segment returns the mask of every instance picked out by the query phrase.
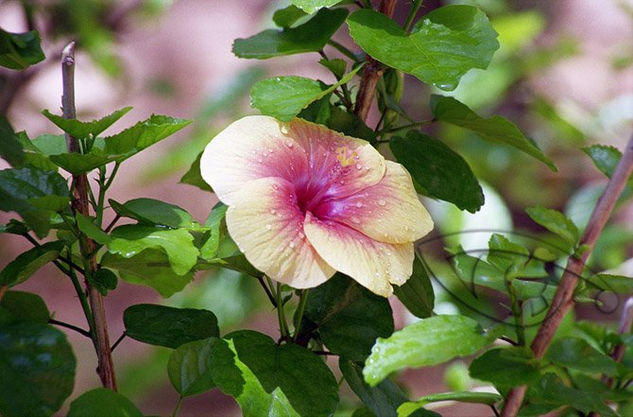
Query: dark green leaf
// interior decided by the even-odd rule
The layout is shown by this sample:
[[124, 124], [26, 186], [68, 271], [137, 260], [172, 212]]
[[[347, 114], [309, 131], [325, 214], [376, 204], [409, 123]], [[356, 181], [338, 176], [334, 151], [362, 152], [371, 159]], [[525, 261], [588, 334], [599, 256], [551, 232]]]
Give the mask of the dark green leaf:
[[303, 17], [308, 14], [302, 10], [294, 5], [291, 5], [284, 8], [276, 10], [272, 17], [273, 21], [278, 27], [285, 28], [289, 28], [296, 22]]
[[349, 385], [362, 401], [376, 416], [385, 417], [397, 417], [397, 407], [408, 399], [398, 386], [390, 380], [386, 380], [382, 382], [375, 387], [371, 387], [364, 382], [362, 372], [362, 364], [341, 358], [339, 361], [339, 367], [342, 373]]
[[430, 366], [442, 363], [459, 356], [471, 355], [490, 344], [491, 340], [483, 331], [477, 322], [465, 316], [453, 315], [441, 315], [424, 319], [395, 332], [387, 339], [379, 338], [374, 346], [363, 370], [366, 382], [371, 386], [375, 386], [392, 372], [408, 367], [417, 367]]
[[109, 200], [110, 205], [120, 216], [132, 218], [142, 223], [154, 225], [158, 225], [167, 226], [171, 228], [179, 228], [194, 229], [199, 227], [188, 212], [178, 206], [161, 201], [149, 198], [137, 198], [128, 201], [122, 204], [113, 200]]
[[420, 188], [419, 191], [431, 197], [451, 202], [461, 209], [465, 209], [471, 212], [476, 212], [484, 204], [484, 197], [482, 189], [467, 163], [463, 158], [441, 142], [416, 131], [409, 131], [405, 137], [394, 137], [390, 142], [390, 147], [396, 158], [411, 174]]
[[92, 276], [87, 277], [91, 283], [101, 294], [105, 296], [110, 291], [116, 289], [118, 283], [118, 279], [116, 275], [111, 270], [103, 268], [99, 268]]
[[0, 156], [4, 159], [13, 167], [21, 167], [24, 161], [24, 151], [18, 137], [5, 116], [0, 115]]
[[205, 191], [213, 191], [207, 182], [203, 180], [200, 169], [200, 163], [202, 152], [200, 152], [192, 164], [190, 168], [182, 177], [179, 182], [182, 184], [187, 184], [195, 186]]
[[302, 77], [292, 76], [277, 77], [260, 81], [254, 84], [251, 91], [251, 105], [259, 110], [264, 114], [272, 116], [283, 121], [288, 121], [295, 117], [301, 110], [305, 108], [311, 103], [333, 92], [337, 87], [349, 81], [361, 67], [359, 66], [344, 76], [340, 81], [333, 85], [329, 86], [318, 81]]
[[343, 0], [291, 0], [292, 4], [302, 9], [307, 13], [312, 13], [321, 8], [330, 7], [337, 4]]
[[520, 385], [529, 384], [539, 379], [540, 375], [539, 368], [539, 361], [535, 359], [533, 355], [529, 349], [521, 347], [510, 347], [506, 348], [495, 348], [487, 351], [472, 362], [469, 368], [470, 377], [491, 382], [496, 386], [508, 387]]
[[278, 56], [309, 52], [315, 52], [321, 50], [344, 21], [348, 13], [346, 9], [321, 9], [314, 17], [307, 22], [294, 28], [287, 28], [280, 31], [272, 29], [266, 30], [246, 39], [236, 39], [233, 45], [233, 53], [237, 56], [243, 58], [249, 58], [264, 59]]
[[502, 398], [499, 394], [483, 392], [449, 392], [447, 393], [432, 394], [424, 397], [415, 402], [404, 402], [398, 409], [398, 417], [406, 417], [410, 416], [421, 407], [429, 403], [435, 402], [450, 401], [464, 402], [468, 403], [485, 404], [491, 405], [502, 400]]
[[130, 400], [126, 397], [109, 389], [103, 388], [98, 388], [85, 392], [71, 403], [67, 417], [143, 417], [143, 415]]
[[123, 317], [127, 335], [132, 338], [145, 343], [175, 348], [185, 343], [206, 338], [219, 336], [219, 331], [217, 323], [217, 319], [213, 313], [207, 310], [189, 309], [183, 309], [151, 304], [138, 304], [127, 308]]
[[211, 337], [201, 340], [197, 340], [180, 345], [171, 353], [168, 364], [168, 375], [171, 382], [178, 393], [183, 397], [194, 395], [210, 390], [216, 386], [212, 378], [212, 361], [214, 354], [222, 353], [224, 349], [212, 348], [223, 341], [215, 337]]
[[546, 358], [557, 364], [583, 372], [593, 374], [597, 374], [601, 373], [606, 375], [613, 376], [617, 374], [617, 363], [607, 355], [591, 347], [584, 339], [568, 337], [557, 340], [551, 345], [547, 352]]
[[309, 292], [304, 316], [308, 323], [304, 324], [309, 329], [315, 329], [323, 342], [331, 352], [355, 361], [364, 361], [378, 337], [388, 337], [393, 331], [394, 327], [391, 307], [386, 299], [372, 293], [346, 276], [339, 273], [323, 284]]
[[45, 59], [45, 56], [40, 45], [40, 39], [38, 31], [32, 31], [24, 33], [11, 33], [0, 29], [0, 65], [7, 68], [19, 70], [24, 69]]
[[6, 417], [39, 416], [49, 416], [56, 412], [73, 390], [76, 360], [64, 334], [48, 325], [35, 322], [20, 321], [16, 322], [0, 325], [0, 391], [0, 414]]
[[130, 283], [144, 285], [154, 288], [158, 292], [164, 297], [168, 297], [181, 290], [193, 279], [193, 272], [189, 272], [183, 275], [176, 274], [172, 269], [169, 259], [163, 251], [154, 249], [147, 249], [135, 256], [127, 258], [109, 253], [104, 254], [101, 261], [101, 265], [114, 270], [118, 272], [120, 278]]
[[60, 241], [46, 242], [42, 246], [37, 246], [21, 254], [14, 260], [7, 264], [0, 273], [0, 285], [6, 285], [13, 286], [25, 281], [38, 270], [48, 263], [54, 260], [59, 256], [60, 252], [64, 247], [64, 243]]
[[199, 252], [197, 248], [193, 245], [193, 237], [186, 229], [168, 229], [136, 224], [138, 225], [126, 225], [118, 227], [112, 231], [112, 238], [107, 244], [110, 253], [117, 254], [125, 258], [131, 258], [136, 256], [147, 249], [162, 249], [166, 254], [174, 272], [179, 275], [184, 275], [190, 272], [193, 267], [196, 263]]
[[562, 213], [556, 210], [542, 207], [529, 207], [525, 211], [533, 220], [553, 233], [561, 237], [573, 248], [577, 245], [579, 238], [579, 231], [575, 224], [567, 217]]
[[10, 312], [15, 319], [31, 321], [47, 324], [51, 316], [51, 315], [43, 299], [38, 295], [33, 293], [18, 291], [7, 291], [1, 301], [0, 306]]
[[[338, 388], [336, 380], [327, 366], [320, 358], [308, 350], [295, 344], [278, 345], [268, 336], [252, 331], [238, 331], [224, 337], [235, 354], [234, 361], [213, 368], [213, 379], [225, 393], [236, 397], [246, 415], [244, 408], [249, 406], [240, 401], [240, 396], [251, 389], [253, 379], [268, 393], [274, 394], [278, 388], [298, 415], [311, 417], [330, 416], [338, 405]], [[275, 415], [261, 412], [249, 414], [254, 416]]]
[[337, 107], [331, 107], [330, 112], [330, 116], [326, 123], [327, 126], [332, 129], [353, 137], [360, 138], [372, 142], [376, 139], [376, 133], [370, 128], [360, 119], [356, 115], [347, 112]]
[[420, 318], [426, 318], [431, 316], [434, 306], [434, 302], [435, 298], [432, 284], [426, 269], [417, 254], [413, 263], [413, 271], [412, 275], [406, 283], [400, 286], [394, 286], [394, 293], [411, 313]]
[[109, 243], [111, 239], [109, 235], [96, 225], [94, 224], [92, 219], [77, 212], [75, 215], [76, 219], [76, 223], [79, 230], [83, 233], [89, 238], [102, 245]]
[[91, 137], [89, 136], [95, 137], [104, 131], [132, 109], [132, 107], [125, 107], [110, 114], [100, 119], [94, 120], [90, 122], [83, 122], [76, 119], [66, 119], [60, 116], [51, 113], [47, 110], [43, 110], [42, 114], [61, 129], [68, 133], [76, 139], [81, 139]]
[[191, 121], [167, 116], [157, 115], [152, 115], [149, 119], [142, 121], [131, 127], [117, 134], [107, 137], [103, 139], [103, 151], [108, 155], [114, 155], [118, 156], [117, 160], [121, 161], [135, 154], [180, 130], [191, 123]]
[[475, 7], [459, 5], [440, 7], [426, 15], [415, 25], [411, 34], [407, 35], [398, 24], [383, 14], [372, 10], [364, 9], [353, 13], [347, 20], [351, 36], [362, 49], [374, 58], [389, 66], [413, 75], [423, 81], [445, 90], [455, 90], [461, 76], [473, 68], [486, 68], [499, 44], [496, 39], [497, 35], [484, 13]]
[[329, 59], [323, 59], [318, 62], [331, 71], [337, 78], [341, 78], [345, 75], [347, 64], [345, 60], [339, 58]]
[[430, 104], [431, 109], [436, 119], [471, 130], [485, 140], [495, 143], [499, 143], [512, 146], [530, 155], [544, 163], [553, 171], [557, 170], [553, 162], [537, 147], [535, 143], [526, 137], [515, 124], [500, 116], [496, 115], [486, 118], [481, 117], [474, 112], [464, 104], [451, 97], [436, 95], [432, 95]]
[[24, 220], [36, 233], [40, 237], [44, 237], [50, 228], [50, 218], [55, 211], [64, 209], [70, 201], [68, 187], [65, 179], [57, 173], [52, 171], [44, 171], [29, 166], [19, 169], [6, 169], [0, 171], [0, 211], [14, 211], [21, 215]]

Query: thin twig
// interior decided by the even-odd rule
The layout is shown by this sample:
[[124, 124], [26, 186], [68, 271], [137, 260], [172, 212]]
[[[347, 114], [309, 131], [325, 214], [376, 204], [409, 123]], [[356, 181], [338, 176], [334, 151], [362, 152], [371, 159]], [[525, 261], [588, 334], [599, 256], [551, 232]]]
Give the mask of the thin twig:
[[275, 298], [266, 284], [263, 278], [264, 277], [258, 276], [257, 278], [260, 284], [263, 288], [268, 298], [275, 308], [277, 307], [277, 303]]
[[123, 332], [121, 335], [110, 348], [110, 349], [112, 353], [115, 349], [122, 341], [127, 335], [126, 332]]
[[[633, 322], [633, 297], [629, 297], [626, 301], [622, 310], [618, 327], [618, 333], [621, 334], [630, 333]], [[611, 357], [617, 362], [621, 362], [627, 347], [623, 344], [619, 344], [614, 347], [611, 353]], [[605, 376], [603, 380], [610, 389], [613, 386], [614, 378]]]
[[91, 334], [90, 332], [72, 324], [60, 321], [50, 318], [48, 321], [48, 323], [56, 325], [73, 330], [78, 333], [86, 337], [91, 338]]
[[9, 287], [8, 285], [3, 285], [1, 286], [0, 287], [0, 301], [2, 300], [7, 291]]
[[[589, 256], [627, 182], [633, 170], [633, 134], [627, 144], [623, 155], [605, 189], [594, 209], [579, 245], [587, 248], [580, 257], [570, 256], [567, 265], [546, 316], [531, 346], [534, 356], [539, 359], [543, 357], [550, 343], [564, 316], [574, 305], [573, 295], [577, 284]], [[509, 393], [501, 413], [502, 417], [516, 417], [522, 403], [526, 390], [526, 386], [521, 386], [512, 389]]]

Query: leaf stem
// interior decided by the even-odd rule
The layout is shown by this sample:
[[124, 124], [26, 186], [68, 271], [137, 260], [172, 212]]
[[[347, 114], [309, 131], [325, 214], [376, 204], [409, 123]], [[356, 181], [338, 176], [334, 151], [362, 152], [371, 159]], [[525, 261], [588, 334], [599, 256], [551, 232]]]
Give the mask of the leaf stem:
[[331, 39], [329, 40], [328, 40], [327, 44], [331, 46], [345, 56], [349, 58], [356, 63], [360, 63], [359, 57], [354, 53], [350, 50], [341, 44]]
[[182, 404], [183, 398], [182, 394], [181, 396], [180, 394], [179, 397], [175, 407], [171, 415], [171, 417], [177, 417], [179, 413]]
[[274, 307], [277, 307], [277, 302], [274, 295], [272, 293], [270, 289], [264, 280], [264, 278], [260, 276], [257, 277], [258, 281], [263, 288], [268, 298]]
[[411, 8], [404, 25], [404, 30], [407, 34], [408, 33], [414, 19], [422, 4], [422, 0], [413, 0]]
[[48, 321], [48, 323], [56, 325], [73, 330], [78, 333], [86, 337], [91, 338], [91, 334], [90, 332], [72, 324], [60, 321], [50, 318]]
[[309, 293], [309, 289], [305, 289], [300, 291], [300, 298], [295, 315], [295, 326], [293, 340], [296, 343], [300, 335], [301, 326], [303, 317], [307, 303]]
[[0, 286], [0, 302], [1, 302], [9, 287], [8, 285], [9, 284]]
[[290, 336], [289, 330], [284, 311], [284, 306], [282, 296], [281, 284], [277, 282], [276, 287], [276, 291], [275, 295], [276, 301], [276, 307], [281, 336], [285, 339], [289, 338]]
[[[572, 255], [569, 259], [562, 277], [546, 316], [538, 331], [536, 336], [531, 345], [534, 356], [538, 359], [543, 357], [553, 338], [564, 316], [574, 305], [574, 292], [587, 260], [598, 238], [602, 232], [633, 170], [633, 134], [627, 143], [624, 153], [619, 162], [603, 193], [596, 204], [580, 242], [579, 246], [586, 245], [587, 250], [578, 257]], [[523, 401], [527, 387], [523, 385], [512, 389], [508, 395], [501, 413], [501, 417], [513, 417], [517, 415]]]
[[125, 331], [121, 334], [121, 335], [115, 342], [111, 347], [110, 351], [114, 351], [115, 349], [122, 341], [127, 335]]

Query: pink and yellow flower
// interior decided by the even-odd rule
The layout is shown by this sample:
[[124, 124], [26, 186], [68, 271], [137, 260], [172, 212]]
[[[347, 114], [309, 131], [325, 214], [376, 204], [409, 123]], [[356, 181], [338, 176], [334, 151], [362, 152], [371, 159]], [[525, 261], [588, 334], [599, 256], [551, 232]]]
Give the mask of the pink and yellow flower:
[[414, 253], [413, 242], [431, 231], [433, 222], [415, 193], [410, 175], [400, 164], [386, 160], [366, 141], [342, 135], [323, 126], [297, 119], [284, 123], [268, 116], [248, 116], [231, 124], [207, 145], [200, 162], [202, 176], [212, 187], [220, 200], [229, 206], [226, 215], [227, 230], [251, 264], [273, 279], [296, 288], [314, 287], [326, 281], [337, 271], [345, 273], [376, 294], [387, 296], [393, 292], [392, 284], [401, 285], [411, 276]]

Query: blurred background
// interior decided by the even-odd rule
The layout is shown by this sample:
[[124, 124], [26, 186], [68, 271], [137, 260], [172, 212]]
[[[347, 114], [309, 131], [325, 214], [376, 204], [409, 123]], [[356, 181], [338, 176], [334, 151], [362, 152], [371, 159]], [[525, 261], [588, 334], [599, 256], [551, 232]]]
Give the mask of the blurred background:
[[[234, 2], [218, 0], [0, 0], [0, 28], [17, 33], [34, 28], [40, 30], [47, 59], [23, 73], [0, 71], [0, 112], [5, 113], [16, 131], [26, 130], [30, 137], [60, 131], [39, 113], [45, 108], [59, 114], [61, 90], [59, 54], [69, 40], [78, 40], [76, 79], [77, 113], [80, 119], [91, 120], [130, 104], [134, 109], [109, 132], [118, 131], [154, 113], [193, 119], [194, 124], [123, 165], [109, 196], [120, 202], [139, 197], [156, 198], [181, 206], [202, 223], [217, 200], [212, 194], [178, 182], [206, 143], [231, 120], [256, 112], [249, 108], [248, 90], [256, 80], [277, 75], [302, 75], [332, 83], [332, 75], [318, 65], [317, 53], [284, 57], [265, 61], [239, 59], [231, 53], [232, 41], [272, 27], [271, 13], [289, 2], [257, 0]], [[539, 205], [560, 209], [583, 228], [606, 181], [580, 148], [597, 142], [622, 148], [633, 129], [633, 0], [491, 0], [449, 1], [427, 0], [420, 14], [449, 3], [472, 3], [487, 12], [500, 36], [501, 47], [487, 70], [472, 70], [452, 94], [482, 115], [501, 114], [519, 125], [560, 168], [557, 173], [509, 148], [493, 147], [458, 128], [432, 132], [465, 157], [484, 186], [487, 202], [480, 212], [470, 215], [444, 203], [427, 201], [440, 233], [487, 228], [541, 233], [524, 212], [525, 207]], [[200, 273], [185, 290], [164, 301], [151, 289], [123, 283], [105, 299], [113, 342], [123, 333], [122, 313], [131, 303], [163, 302], [169, 305], [211, 309], [219, 318], [223, 333], [239, 327], [255, 328], [277, 338], [276, 321], [258, 286], [235, 272]], [[149, 415], [169, 415], [178, 399], [165, 374], [169, 349], [150, 347], [126, 338], [114, 352], [120, 390]], [[622, 204], [604, 233], [590, 262], [593, 270], [633, 275], [633, 209]], [[56, 269], [47, 267], [17, 289], [40, 293], [57, 319], [86, 327], [71, 284]], [[414, 397], [450, 389], [466, 389], [478, 383], [468, 380], [465, 364], [457, 360], [446, 367], [406, 372], [399, 379]], [[236, 403], [216, 391], [185, 399], [180, 416], [240, 416]], [[74, 396], [99, 384], [91, 341], [71, 332], [69, 336], [79, 362]], [[412, 78], [406, 78], [403, 106], [416, 121], [428, 118], [428, 96], [435, 91]], [[16, 236], [0, 235], [0, 268], [31, 246]], [[485, 407], [450, 406], [437, 410], [445, 416], [486, 416], [491, 412]], [[579, 308], [578, 315], [602, 321], [615, 320], [618, 305], [615, 299], [615, 312], [609, 315], [591, 306]], [[459, 307], [439, 286], [435, 312], [457, 311]], [[466, 249], [485, 247], [488, 235], [465, 235], [457, 239]], [[400, 327], [413, 319], [395, 300], [396, 325]], [[340, 408], [340, 416], [349, 415], [355, 400], [347, 389]], [[357, 52], [343, 25], [334, 39]], [[402, 23], [410, 7], [409, 0], [400, 0], [395, 19]], [[378, 122], [375, 108], [367, 122], [371, 128]], [[0, 212], [0, 224], [11, 217]], [[325, 49], [331, 58], [338, 53]]]

